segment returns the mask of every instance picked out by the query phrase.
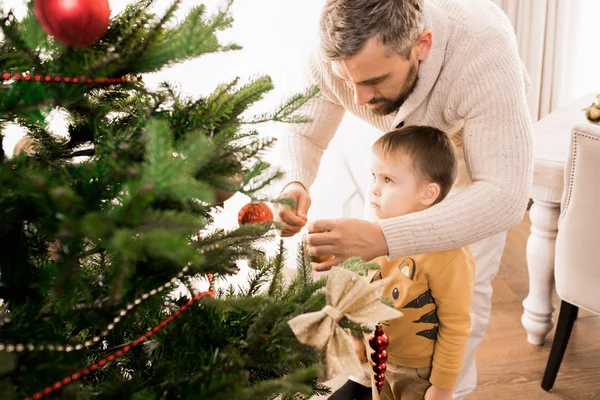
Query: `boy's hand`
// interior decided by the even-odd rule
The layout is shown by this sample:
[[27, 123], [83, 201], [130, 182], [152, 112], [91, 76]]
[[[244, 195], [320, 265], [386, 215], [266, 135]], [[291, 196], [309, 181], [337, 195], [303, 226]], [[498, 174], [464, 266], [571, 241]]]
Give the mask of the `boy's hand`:
[[452, 400], [452, 391], [450, 390], [440, 388], [432, 385], [426, 392], [424, 398], [424, 400]]
[[361, 364], [364, 364], [369, 362], [367, 355], [366, 346], [364, 340], [356, 337], [351, 334], [350, 334], [354, 345], [354, 349]]

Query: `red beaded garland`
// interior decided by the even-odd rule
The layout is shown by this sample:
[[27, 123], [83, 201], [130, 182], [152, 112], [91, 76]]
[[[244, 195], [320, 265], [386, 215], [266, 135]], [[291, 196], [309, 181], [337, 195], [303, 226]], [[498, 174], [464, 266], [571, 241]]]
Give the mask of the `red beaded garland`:
[[103, 366], [108, 362], [114, 360], [146, 340], [146, 337], [151, 337], [156, 332], [166, 325], [166, 321], [172, 321], [174, 316], [178, 316], [192, 305], [196, 301], [197, 301], [204, 296], [212, 296], [212, 291], [207, 291], [196, 294], [191, 301], [189, 301], [170, 316], [156, 326], [151, 329], [134, 341], [104, 358], [97, 361], [97, 363], [92, 364], [87, 368], [82, 369], [80, 372], [73, 373], [70, 377], [66, 377], [59, 381], [45, 388], [40, 392], [35, 393], [32, 397], [28, 397], [23, 400], [39, 399], [64, 386], [78, 379], [83, 375], [87, 375], [92, 371], [94, 371]]
[[87, 77], [82, 78], [74, 77], [66, 77], [47, 75], [42, 76], [40, 75], [35, 75], [5, 72], [1, 76], [4, 81], [14, 79], [15, 81], [19, 81], [23, 80], [28, 81], [34, 80], [38, 82], [73, 83], [81, 83], [90, 84], [94, 83], [103, 84], [113, 84], [127, 82], [134, 82], [138, 81], [138, 78], [134, 76], [125, 76], [117, 78], [111, 77], [99, 77], [95, 78]]

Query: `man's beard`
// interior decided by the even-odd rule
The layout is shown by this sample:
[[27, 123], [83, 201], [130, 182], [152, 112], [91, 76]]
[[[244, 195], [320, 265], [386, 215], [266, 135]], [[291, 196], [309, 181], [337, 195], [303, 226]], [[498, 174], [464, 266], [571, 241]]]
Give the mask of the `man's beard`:
[[376, 108], [372, 108], [373, 112], [379, 115], [387, 115], [396, 112], [404, 103], [412, 93], [417, 85], [418, 79], [417, 68], [416, 64], [412, 64], [409, 70], [408, 76], [400, 94], [395, 99], [377, 98], [372, 99], [368, 104], [382, 104]]

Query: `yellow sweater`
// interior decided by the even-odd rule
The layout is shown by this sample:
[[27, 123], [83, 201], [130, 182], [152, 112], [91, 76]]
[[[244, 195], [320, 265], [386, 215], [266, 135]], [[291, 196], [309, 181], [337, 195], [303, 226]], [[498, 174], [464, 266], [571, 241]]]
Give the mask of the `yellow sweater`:
[[424, 254], [388, 261], [386, 257], [381, 257], [375, 260], [381, 265], [381, 270], [376, 273], [372, 280], [391, 277], [390, 283], [384, 288], [383, 297], [391, 300], [404, 315], [400, 318], [390, 321], [384, 322], [384, 332], [389, 336], [388, 360], [401, 366], [413, 368], [432, 367], [430, 383], [441, 388], [452, 390], [461, 368], [471, 323], [470, 314], [475, 266], [473, 256], [467, 247], [457, 249]]

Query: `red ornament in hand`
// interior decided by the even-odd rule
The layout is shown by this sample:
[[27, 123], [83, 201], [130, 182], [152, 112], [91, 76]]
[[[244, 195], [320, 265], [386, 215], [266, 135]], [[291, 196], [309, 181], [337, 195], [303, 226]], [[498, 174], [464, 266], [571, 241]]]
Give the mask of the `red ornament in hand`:
[[254, 223], [263, 223], [273, 221], [273, 214], [269, 206], [264, 203], [260, 202], [261, 203], [249, 203], [242, 207], [238, 215], [238, 222], [240, 225]]
[[381, 393], [385, 379], [385, 372], [387, 368], [386, 363], [388, 357], [387, 350], [386, 350], [389, 344], [389, 340], [387, 336], [383, 331], [381, 323], [378, 323], [374, 333], [369, 340], [369, 345], [374, 351], [371, 352], [371, 358], [373, 362], [372, 367], [374, 374], [375, 384], [379, 394]]
[[110, 20], [110, 9], [108, 0], [35, 0], [34, 7], [34, 11], [35, 15], [45, 32], [66, 45], [75, 47], [89, 45], [95, 43], [107, 30]]

